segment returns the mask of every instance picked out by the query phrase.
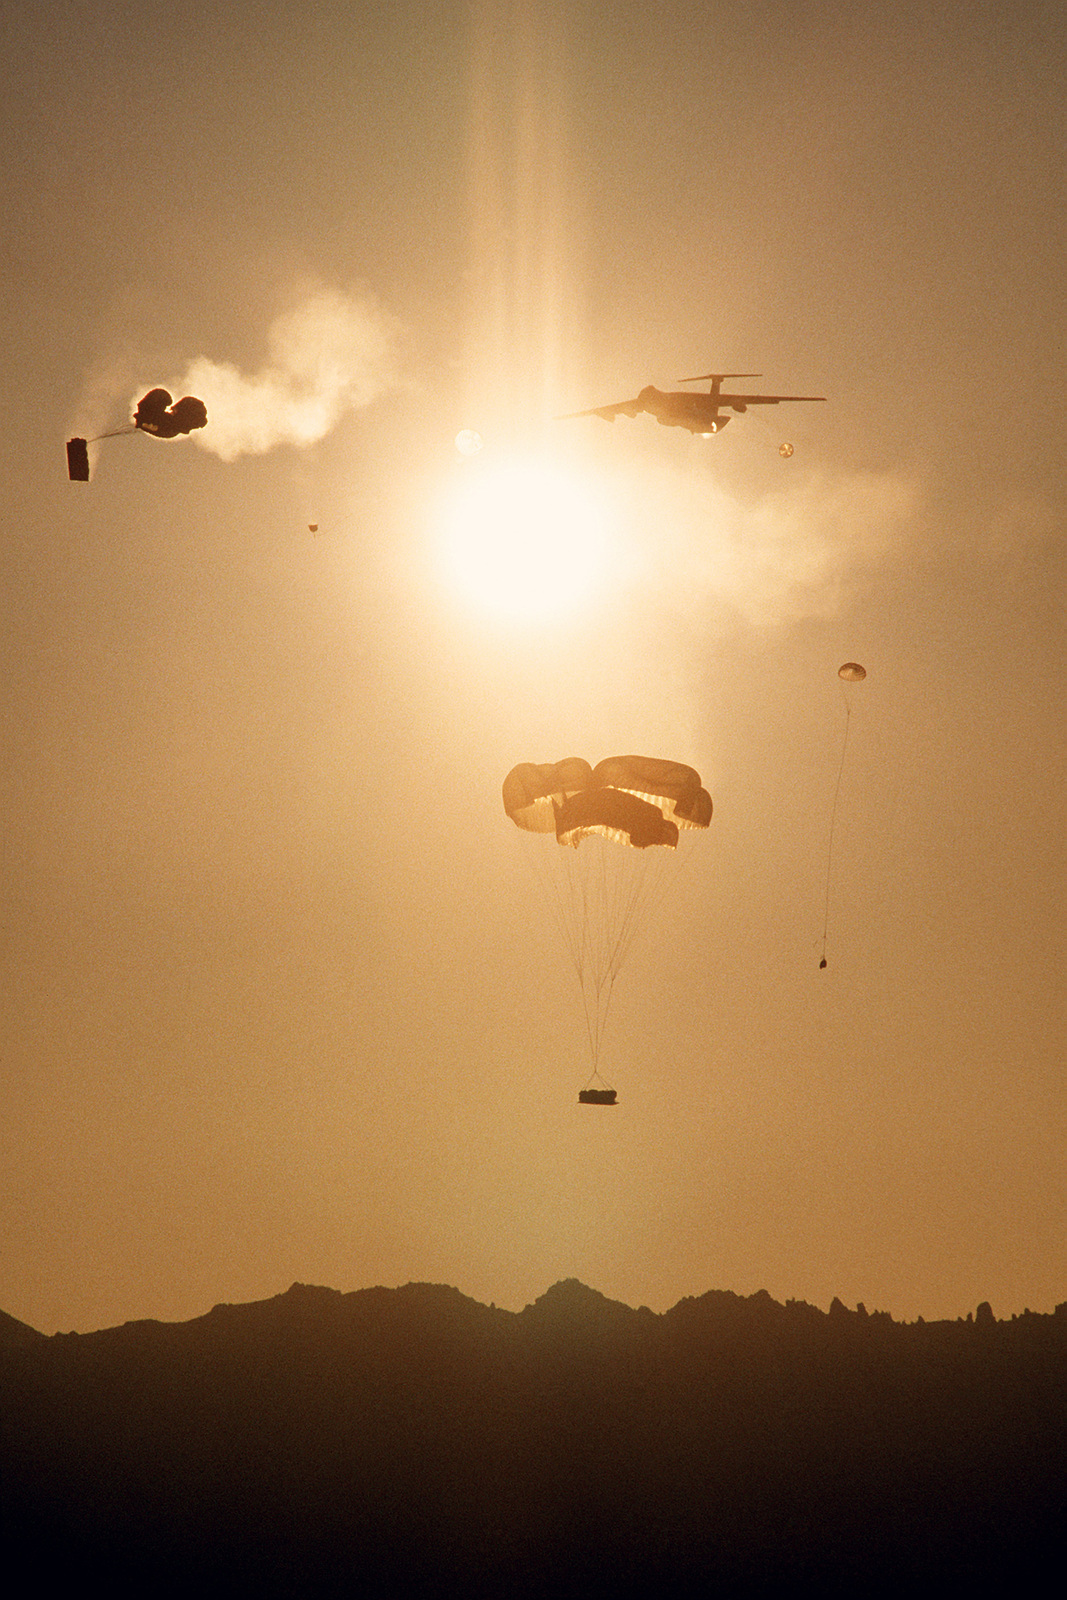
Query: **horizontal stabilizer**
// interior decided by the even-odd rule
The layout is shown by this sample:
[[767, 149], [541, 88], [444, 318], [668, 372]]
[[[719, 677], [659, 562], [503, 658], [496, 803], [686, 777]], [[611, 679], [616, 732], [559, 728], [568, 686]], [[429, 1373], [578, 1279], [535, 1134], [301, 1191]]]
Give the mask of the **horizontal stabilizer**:
[[719, 382], [735, 378], [753, 378], [762, 376], [762, 374], [748, 373], [709, 373], [704, 375], [676, 380], [680, 382], [702, 382], [706, 381]]

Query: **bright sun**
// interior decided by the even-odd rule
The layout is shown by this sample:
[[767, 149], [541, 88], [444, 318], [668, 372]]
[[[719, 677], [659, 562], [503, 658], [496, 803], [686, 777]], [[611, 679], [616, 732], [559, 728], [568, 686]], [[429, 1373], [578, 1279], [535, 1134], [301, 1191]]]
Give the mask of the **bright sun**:
[[605, 506], [589, 484], [570, 471], [530, 460], [467, 467], [446, 508], [443, 523], [444, 555], [454, 583], [483, 609], [518, 619], [546, 618], [564, 613], [582, 599], [606, 565], [607, 519]]

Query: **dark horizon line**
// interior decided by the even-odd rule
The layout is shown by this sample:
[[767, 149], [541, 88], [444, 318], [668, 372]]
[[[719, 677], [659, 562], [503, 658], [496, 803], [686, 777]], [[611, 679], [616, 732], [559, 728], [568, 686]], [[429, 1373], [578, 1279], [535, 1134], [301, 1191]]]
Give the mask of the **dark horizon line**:
[[895, 1319], [888, 1310], [870, 1309], [860, 1300], [852, 1310], [835, 1295], [826, 1311], [808, 1301], [792, 1297], [777, 1302], [765, 1288], [746, 1295], [725, 1289], [710, 1289], [694, 1295], [685, 1295], [661, 1313], [643, 1304], [636, 1307], [610, 1297], [572, 1277], [561, 1279], [518, 1311], [478, 1300], [452, 1285], [416, 1279], [392, 1286], [379, 1284], [348, 1290], [294, 1281], [287, 1289], [261, 1299], [236, 1302], [217, 1301], [207, 1312], [172, 1320], [153, 1317], [133, 1318], [96, 1329], [46, 1334], [0, 1308], [0, 1342], [8, 1344], [31, 1340], [82, 1337], [145, 1326], [184, 1327], [230, 1311], [246, 1311], [293, 1299], [346, 1300], [375, 1295], [403, 1296], [422, 1291], [443, 1292], [481, 1310], [506, 1318], [518, 1318], [565, 1300], [640, 1317], [660, 1319], [677, 1315], [683, 1307], [716, 1301], [811, 1315], [824, 1319], [873, 1322], [898, 1328], [939, 1327], [956, 1325], [1007, 1326], [1024, 1319], [1067, 1319], [1067, 1300], [1057, 1303], [1051, 1312], [1033, 1312], [1029, 1307], [1003, 1318], [996, 1318], [987, 1299], [962, 1316], [927, 1319], [920, 1314], [911, 1321]]

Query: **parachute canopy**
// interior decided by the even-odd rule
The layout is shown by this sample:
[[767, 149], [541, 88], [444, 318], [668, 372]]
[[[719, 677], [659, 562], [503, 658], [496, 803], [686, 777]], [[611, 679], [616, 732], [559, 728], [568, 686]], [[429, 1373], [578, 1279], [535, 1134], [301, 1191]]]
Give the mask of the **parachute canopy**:
[[539, 765], [526, 762], [513, 768], [504, 781], [503, 788], [504, 809], [518, 827], [533, 832], [555, 833], [555, 810], [571, 795], [592, 787], [592, 767], [583, 758], [571, 757], [558, 763]]
[[533, 832], [555, 833], [558, 842], [576, 847], [588, 834], [595, 833], [641, 850], [652, 845], [677, 846], [679, 829], [707, 829], [712, 816], [712, 802], [695, 769], [669, 760], [631, 755], [607, 758], [592, 768], [583, 758], [571, 757], [552, 765], [521, 764], [510, 771], [503, 785], [504, 809], [518, 827]]
[[666, 819], [658, 807], [624, 790], [611, 787], [599, 787], [581, 791], [569, 797], [555, 812], [555, 830], [558, 843], [577, 847], [583, 839], [592, 834], [599, 834], [617, 843], [640, 849], [660, 845], [673, 849], [677, 846], [679, 830], [676, 824]]
[[624, 791], [658, 808], [664, 818], [680, 828], [707, 828], [713, 812], [711, 798], [701, 785], [699, 774], [691, 767], [668, 760], [631, 755], [604, 759], [593, 771], [593, 788], [608, 787]]
[[204, 427], [207, 423], [207, 411], [203, 400], [187, 395], [174, 404], [169, 392], [163, 388], [156, 388], [149, 391], [139, 402], [133, 418], [134, 427], [159, 438], [171, 439]]
[[838, 675], [842, 680], [849, 682], [857, 682], [862, 681], [867, 677], [866, 669], [858, 663], [852, 662], [846, 662], [839, 668]]

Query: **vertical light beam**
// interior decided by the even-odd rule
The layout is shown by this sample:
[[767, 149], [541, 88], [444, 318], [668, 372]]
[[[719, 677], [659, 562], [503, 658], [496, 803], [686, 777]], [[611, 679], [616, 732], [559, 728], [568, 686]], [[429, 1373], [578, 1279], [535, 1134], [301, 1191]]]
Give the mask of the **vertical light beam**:
[[481, 431], [514, 442], [542, 426], [550, 418], [563, 388], [563, 366], [574, 346], [573, 219], [566, 178], [566, 83], [563, 8], [556, 0], [476, 0], [473, 9], [467, 144], [469, 213], [469, 291], [466, 338], [466, 415], [476, 420]]

